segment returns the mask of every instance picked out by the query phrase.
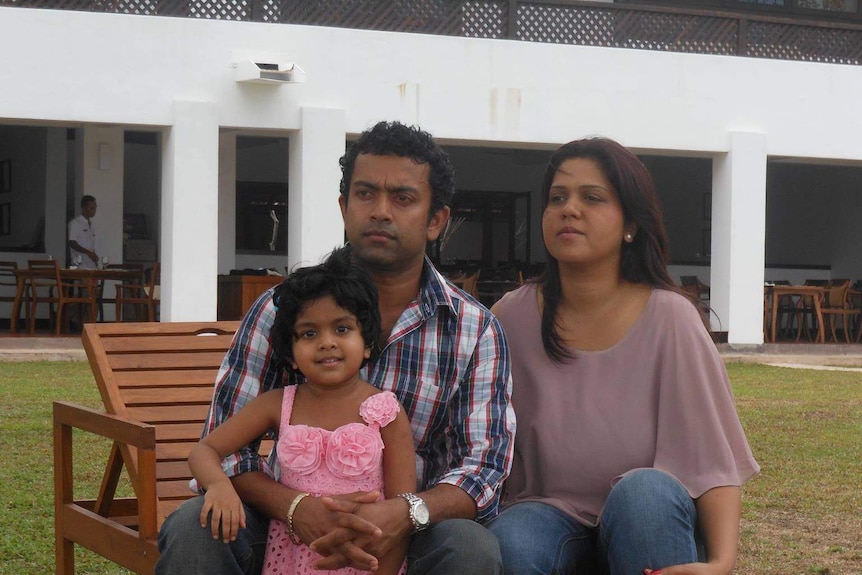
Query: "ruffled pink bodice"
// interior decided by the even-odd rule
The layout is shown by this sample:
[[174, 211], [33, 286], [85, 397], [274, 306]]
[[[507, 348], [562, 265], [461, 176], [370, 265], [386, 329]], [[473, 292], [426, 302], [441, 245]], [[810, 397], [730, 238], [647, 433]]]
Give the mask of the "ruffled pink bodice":
[[328, 495], [363, 490], [381, 489], [383, 484], [382, 465], [383, 443], [379, 430], [394, 420], [400, 408], [397, 398], [390, 392], [381, 392], [366, 399], [361, 405], [359, 411], [361, 417], [368, 424], [350, 423], [331, 431], [304, 425], [290, 425], [290, 419], [296, 386], [285, 387], [277, 452], [281, 470], [281, 481], [292, 488], [310, 492], [315, 495]]
[[[380, 490], [383, 499], [383, 477], [382, 458], [384, 446], [379, 429], [394, 421], [401, 406], [393, 393], [386, 391], [371, 396], [360, 405], [359, 413], [365, 424], [356, 422], [345, 424], [332, 431], [304, 425], [291, 425], [290, 420], [297, 386], [289, 386], [284, 389], [277, 453], [281, 472], [280, 481], [289, 487], [315, 495], [334, 495], [362, 491]], [[284, 522], [271, 520], [266, 557], [263, 571], [263, 575], [348, 574], [366, 573], [350, 568], [333, 571], [317, 571], [310, 566], [321, 557], [304, 546], [297, 546], [290, 542]], [[400, 573], [407, 573], [403, 565]]]

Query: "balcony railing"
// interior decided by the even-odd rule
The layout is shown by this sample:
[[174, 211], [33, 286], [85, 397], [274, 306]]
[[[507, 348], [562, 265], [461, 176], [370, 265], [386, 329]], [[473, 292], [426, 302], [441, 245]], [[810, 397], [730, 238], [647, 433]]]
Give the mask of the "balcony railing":
[[855, 65], [862, 65], [862, 25], [779, 18], [744, 13], [565, 0], [530, 1], [524, 0], [316, 0], [127, 0], [0, 0], [0, 6], [60, 9], [131, 14], [296, 24], [538, 42], [764, 58]]

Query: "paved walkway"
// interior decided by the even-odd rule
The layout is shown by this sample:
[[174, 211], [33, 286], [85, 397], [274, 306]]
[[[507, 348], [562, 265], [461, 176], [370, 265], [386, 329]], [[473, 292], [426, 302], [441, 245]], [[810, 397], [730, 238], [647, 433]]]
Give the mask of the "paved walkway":
[[[769, 344], [749, 346], [734, 346], [727, 344], [719, 344], [717, 348], [726, 362], [743, 362], [816, 369], [843, 369], [857, 371], [862, 371], [862, 344], [797, 344]], [[85, 361], [86, 357], [79, 336], [51, 337], [0, 337], [0, 361]]]

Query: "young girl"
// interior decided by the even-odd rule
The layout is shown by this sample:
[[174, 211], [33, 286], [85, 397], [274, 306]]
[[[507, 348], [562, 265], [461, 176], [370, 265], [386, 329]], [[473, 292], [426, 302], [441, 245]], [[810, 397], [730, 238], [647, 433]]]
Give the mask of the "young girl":
[[[359, 378], [359, 370], [371, 356], [378, 340], [380, 321], [376, 288], [364, 271], [351, 263], [347, 249], [338, 249], [321, 265], [299, 269], [276, 288], [273, 298], [278, 309], [271, 336], [274, 352], [305, 377], [305, 383], [264, 393], [199, 442], [188, 457], [191, 470], [206, 492], [200, 523], [206, 528], [210, 512], [212, 536], [230, 542], [245, 523], [244, 509], [232, 484], [221, 468], [221, 460], [269, 430], [278, 430], [277, 450], [282, 483], [301, 492], [294, 500], [286, 522], [271, 519], [263, 574], [276, 575], [319, 573], [364, 573], [350, 567], [335, 571], [317, 571], [312, 566], [322, 557], [303, 544], [292, 530], [291, 514], [304, 496], [336, 495], [360, 491], [380, 491], [388, 499], [416, 489], [415, 455], [410, 424], [393, 393], [381, 391]], [[379, 559], [378, 575], [405, 573], [406, 544]]]

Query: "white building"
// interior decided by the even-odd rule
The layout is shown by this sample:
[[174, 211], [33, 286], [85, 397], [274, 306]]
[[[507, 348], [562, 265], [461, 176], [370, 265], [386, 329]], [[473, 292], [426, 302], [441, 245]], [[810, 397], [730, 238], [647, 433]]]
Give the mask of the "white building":
[[[638, 152], [656, 174], [674, 247], [675, 274], [696, 274], [711, 285], [714, 329], [727, 332], [730, 344], [762, 344], [763, 281], [812, 277], [862, 277], [862, 116], [859, 112], [862, 66], [826, 63], [255, 22], [0, 7], [0, 161], [11, 159], [10, 190], [0, 194], [0, 205], [8, 203], [5, 229], [0, 210], [0, 246], [26, 246], [44, 214], [44, 242], [37, 253], [62, 257], [65, 251], [65, 223], [83, 192], [98, 197], [99, 251], [115, 262], [123, 259], [123, 214], [146, 213], [163, 267], [161, 318], [166, 321], [216, 320], [217, 274], [244, 267], [291, 267], [300, 262], [314, 262], [344, 239], [337, 199], [340, 172], [338, 162], [346, 141], [382, 118], [415, 123], [432, 133], [452, 153], [459, 189], [534, 193], [539, 187], [546, 150], [590, 133], [612, 137]], [[237, 181], [287, 181], [287, 255], [237, 254]], [[304, 82], [258, 84], [246, 80], [259, 73], [252, 63], [274, 64], [283, 70], [296, 63], [304, 73]], [[541, 260], [538, 196], [531, 195], [531, 261]], [[0, 259], [27, 262], [33, 251], [0, 251]], [[503, 6], [510, 2], [465, 2], [464, 13], [484, 4]], [[589, 2], [582, 8], [596, 11], [598, 27], [608, 15]]]

